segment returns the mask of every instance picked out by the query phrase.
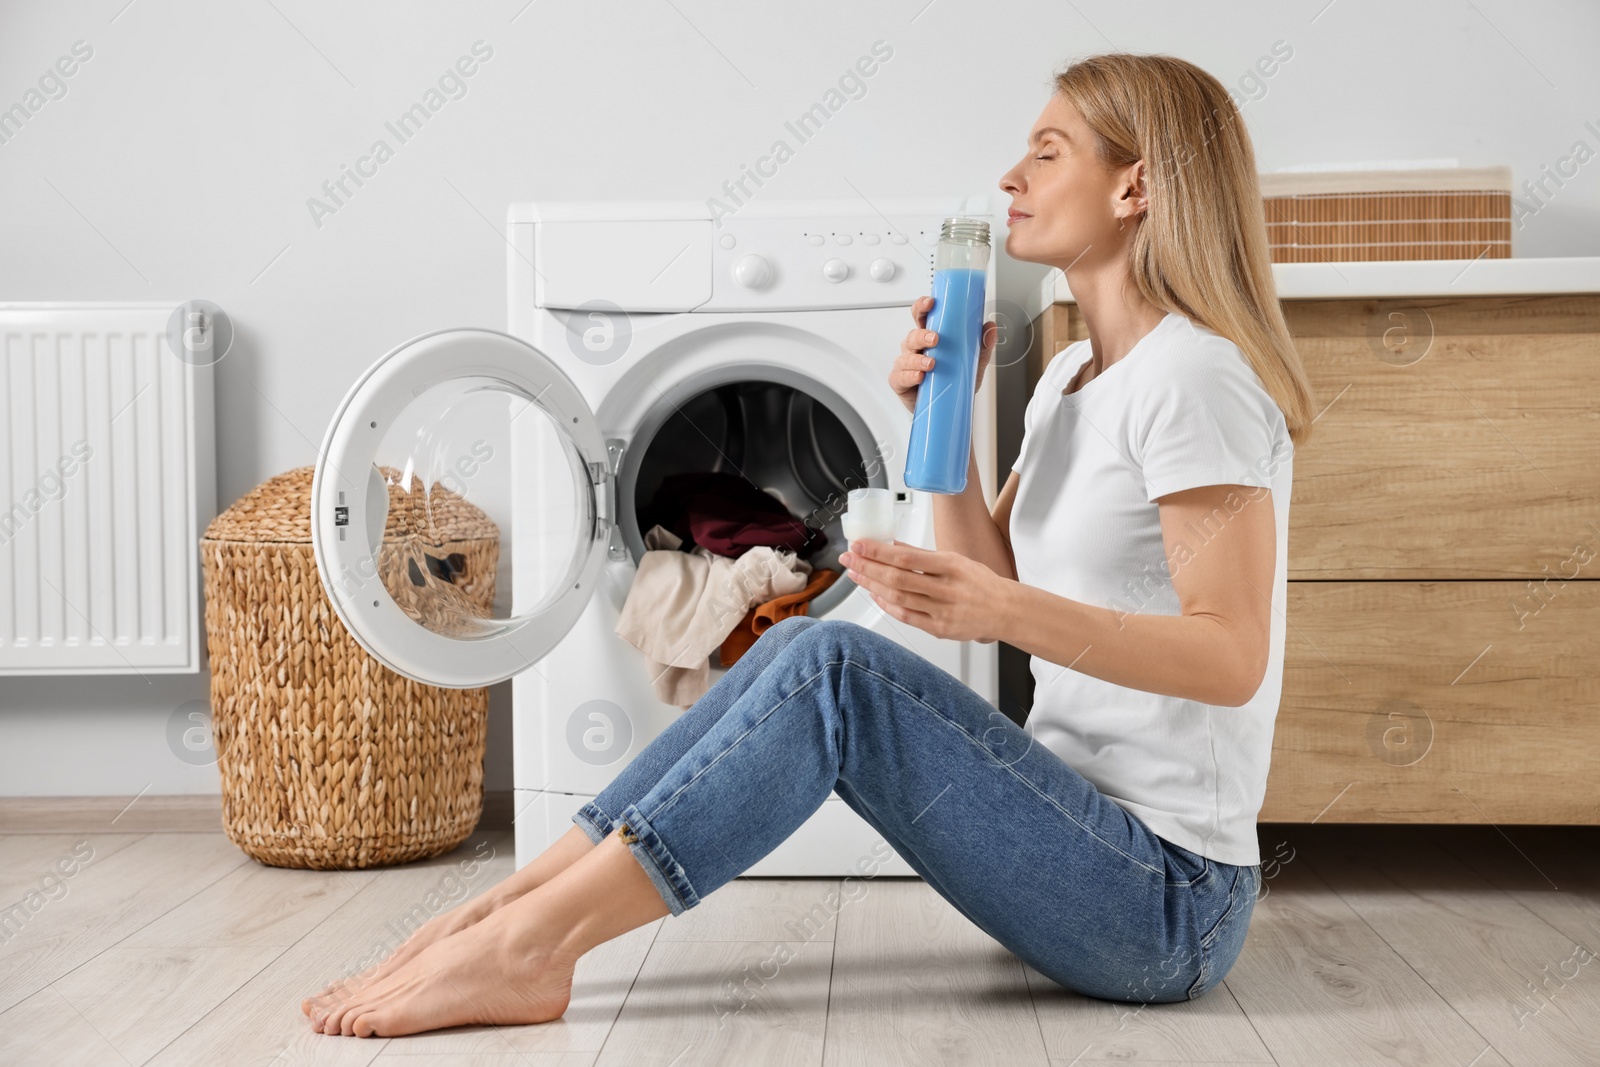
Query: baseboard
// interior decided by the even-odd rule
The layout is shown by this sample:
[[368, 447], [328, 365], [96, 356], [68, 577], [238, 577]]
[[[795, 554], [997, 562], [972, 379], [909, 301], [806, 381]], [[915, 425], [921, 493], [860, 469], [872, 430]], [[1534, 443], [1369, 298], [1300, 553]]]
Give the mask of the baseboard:
[[[0, 797], [0, 833], [11, 834], [157, 833], [218, 832], [222, 830], [221, 794], [171, 795], [142, 795], [128, 796]], [[508, 830], [512, 829], [513, 798], [510, 790], [486, 791], [478, 830]]]
[[175, 795], [143, 795], [127, 796], [0, 797], [0, 833], [76, 833], [218, 832], [222, 829], [221, 794]]

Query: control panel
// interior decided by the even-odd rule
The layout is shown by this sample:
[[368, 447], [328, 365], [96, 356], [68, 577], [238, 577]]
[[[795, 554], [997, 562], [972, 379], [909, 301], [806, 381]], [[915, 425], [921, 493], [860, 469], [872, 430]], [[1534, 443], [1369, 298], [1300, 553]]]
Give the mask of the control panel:
[[850, 218], [724, 218], [713, 233], [711, 298], [694, 310], [703, 312], [804, 310], [808, 309], [903, 306], [930, 291], [934, 257], [942, 217], [886, 217], [876, 215]]
[[[599, 305], [639, 313], [800, 311], [905, 306], [931, 291], [934, 256], [943, 219], [952, 215], [988, 217], [986, 198], [882, 201], [875, 210], [855, 202], [829, 201], [752, 203], [733, 213], [710, 218], [698, 204], [512, 205], [512, 278], [526, 276], [537, 307], [572, 310]], [[1004, 228], [991, 218], [993, 241], [1003, 240]]]

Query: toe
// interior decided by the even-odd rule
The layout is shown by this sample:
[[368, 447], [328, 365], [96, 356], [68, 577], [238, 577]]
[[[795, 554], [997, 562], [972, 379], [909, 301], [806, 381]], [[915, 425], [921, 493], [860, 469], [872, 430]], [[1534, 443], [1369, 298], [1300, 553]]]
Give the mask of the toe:
[[323, 1017], [321, 1024], [319, 1028], [322, 1033], [330, 1035], [338, 1035], [340, 1031], [340, 1024], [343, 1016], [347, 1014], [350, 1006], [346, 1004], [332, 1006]]
[[364, 1038], [379, 1035], [380, 1021], [379, 1013], [369, 1011], [356, 1017], [351, 1027], [351, 1033], [355, 1036]]

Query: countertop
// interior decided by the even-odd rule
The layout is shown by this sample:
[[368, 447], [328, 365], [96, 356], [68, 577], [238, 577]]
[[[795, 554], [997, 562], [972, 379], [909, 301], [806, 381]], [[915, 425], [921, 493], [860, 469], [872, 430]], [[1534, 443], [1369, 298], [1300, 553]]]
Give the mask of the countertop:
[[[1511, 258], [1501, 259], [1331, 262], [1273, 264], [1273, 270], [1279, 299], [1316, 299], [1586, 293], [1600, 293], [1600, 257]], [[1043, 304], [1073, 301], [1065, 274], [1054, 268], [1046, 276], [1042, 286]]]

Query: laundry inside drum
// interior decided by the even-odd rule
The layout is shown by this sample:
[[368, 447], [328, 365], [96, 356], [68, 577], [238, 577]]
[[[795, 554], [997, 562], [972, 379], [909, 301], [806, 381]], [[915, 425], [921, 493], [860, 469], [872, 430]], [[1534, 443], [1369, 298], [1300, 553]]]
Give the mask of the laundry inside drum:
[[830, 406], [796, 385], [771, 381], [737, 381], [706, 388], [679, 402], [664, 404], [648, 434], [641, 432], [631, 446], [638, 458], [632, 498], [633, 513], [639, 537], [676, 511], [672, 497], [676, 487], [702, 483], [691, 476], [700, 473], [720, 474], [741, 497], [753, 486], [779, 501], [791, 515], [796, 553], [813, 567], [838, 570], [842, 577], [809, 603], [807, 614], [820, 618], [847, 597], [853, 587], [837, 558], [846, 547], [841, 521], [850, 489], [887, 485], [884, 460], [859, 413], [841, 405]]

